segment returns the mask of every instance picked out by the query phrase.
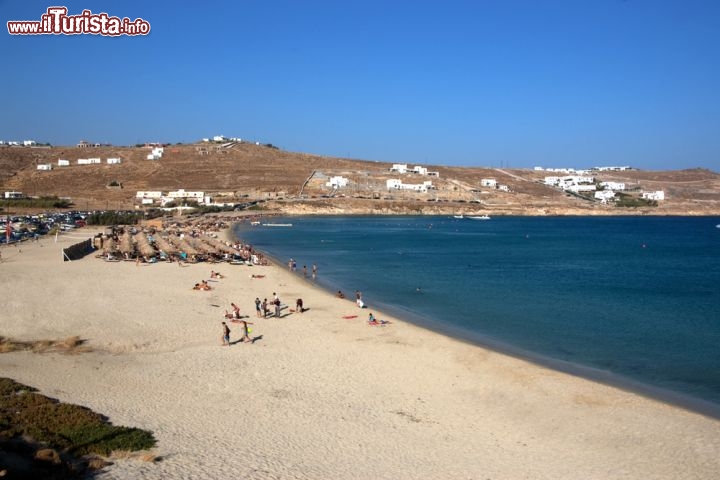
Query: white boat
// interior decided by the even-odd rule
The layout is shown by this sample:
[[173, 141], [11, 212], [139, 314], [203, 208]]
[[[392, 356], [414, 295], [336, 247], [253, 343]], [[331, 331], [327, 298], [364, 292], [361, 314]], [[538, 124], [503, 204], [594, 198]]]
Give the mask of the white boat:
[[251, 225], [255, 226], [260, 225], [261, 222], [259, 221], [251, 221]]
[[292, 224], [290, 223], [263, 223], [262, 226], [271, 227], [292, 227]]
[[475, 220], [490, 220], [490, 216], [486, 215], [481, 215], [483, 216], [468, 216], [467, 218]]
[[464, 215], [454, 215], [453, 218], [458, 219], [463, 219], [464, 217]]

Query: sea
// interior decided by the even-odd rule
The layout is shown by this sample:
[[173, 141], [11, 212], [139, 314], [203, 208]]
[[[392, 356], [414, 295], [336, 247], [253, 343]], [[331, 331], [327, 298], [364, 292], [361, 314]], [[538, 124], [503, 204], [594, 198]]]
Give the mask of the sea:
[[308, 280], [331, 292], [342, 290], [350, 299], [360, 290], [368, 312], [378, 309], [432, 330], [576, 375], [605, 382], [720, 418], [720, 217], [613, 216], [609, 217], [495, 217], [485, 220], [444, 216], [306, 216], [302, 217], [274, 217], [265, 223], [293, 224], [289, 226], [251, 226], [245, 223], [235, 225], [235, 235], [284, 265], [294, 258], [298, 275], [317, 264], [318, 278]]

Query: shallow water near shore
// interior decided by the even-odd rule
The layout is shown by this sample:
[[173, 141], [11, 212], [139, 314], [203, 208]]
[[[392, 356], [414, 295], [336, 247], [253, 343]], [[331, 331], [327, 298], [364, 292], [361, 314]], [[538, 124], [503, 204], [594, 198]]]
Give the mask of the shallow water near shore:
[[562, 369], [608, 381], [625, 378], [637, 389], [660, 397], [665, 390], [674, 402], [692, 404], [694, 399], [707, 410], [720, 411], [720, 231], [716, 217], [497, 217], [488, 221], [442, 217], [398, 217], [354, 216], [350, 217], [293, 217], [272, 219], [274, 223], [292, 223], [292, 227], [235, 226], [236, 235], [284, 263], [295, 258], [299, 276], [306, 265], [310, 282], [312, 264], [319, 266], [318, 285], [332, 291], [340, 289], [350, 298], [360, 289], [369, 308], [379, 308], [429, 328], [553, 365], [563, 365]]

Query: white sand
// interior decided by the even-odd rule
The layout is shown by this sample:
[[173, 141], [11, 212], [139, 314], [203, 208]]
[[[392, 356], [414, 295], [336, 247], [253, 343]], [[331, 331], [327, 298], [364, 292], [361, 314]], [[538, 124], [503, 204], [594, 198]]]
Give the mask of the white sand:
[[[73, 243], [67, 237], [56, 244], [49, 238], [20, 248], [2, 247], [0, 290], [3, 294], [0, 334], [22, 340], [64, 338], [80, 334], [96, 351], [78, 355], [19, 353], [0, 354], [0, 374], [40, 389], [43, 394], [86, 406], [109, 417], [113, 423], [149, 429], [155, 433], [163, 462], [119, 461], [100, 478], [412, 479], [716, 479], [720, 473], [720, 425], [718, 421], [621, 390], [557, 372], [435, 334], [371, 310], [359, 311], [351, 301], [336, 299], [279, 267], [161, 264], [137, 267], [133, 262], [106, 263], [91, 256], [75, 262], [62, 262], [58, 245]], [[252, 336], [263, 336], [254, 343], [220, 347], [222, 313], [234, 301], [254, 324]], [[301, 296], [310, 311], [281, 318], [255, 319], [253, 299], [270, 297], [275, 290], [291, 306]], [[191, 291], [193, 284], [208, 277], [211, 268], [227, 275], [209, 292]], [[387, 327], [372, 327], [364, 324], [368, 311], [394, 322]], [[239, 327], [231, 322], [232, 340], [237, 340]], [[361, 315], [352, 321], [340, 318], [348, 313]], [[268, 275], [263, 279], [249, 279], [251, 273]]]

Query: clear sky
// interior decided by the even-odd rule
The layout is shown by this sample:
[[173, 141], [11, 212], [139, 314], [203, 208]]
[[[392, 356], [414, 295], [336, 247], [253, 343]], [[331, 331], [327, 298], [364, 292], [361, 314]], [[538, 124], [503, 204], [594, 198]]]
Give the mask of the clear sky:
[[[271, 143], [287, 150], [381, 161], [477, 166], [534, 167], [626, 165], [649, 169], [709, 168], [720, 172], [720, 0], [480, 0], [458, 1], [253, 0], [186, 2], [120, 0], [51, 2], [0, 0], [0, 92], [0, 140], [34, 140], [66, 145], [85, 140], [125, 145], [148, 141], [187, 142], [220, 134]], [[69, 14], [79, 15], [83, 10], [149, 21], [152, 30], [148, 36], [45, 35], [31, 36], [9, 35], [7, 20], [40, 20], [48, 6], [66, 5]]]

